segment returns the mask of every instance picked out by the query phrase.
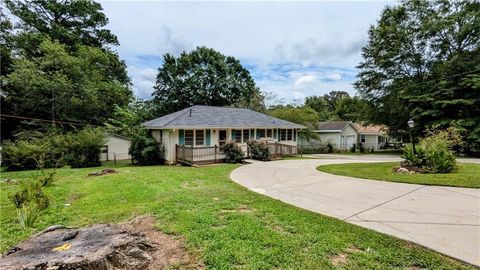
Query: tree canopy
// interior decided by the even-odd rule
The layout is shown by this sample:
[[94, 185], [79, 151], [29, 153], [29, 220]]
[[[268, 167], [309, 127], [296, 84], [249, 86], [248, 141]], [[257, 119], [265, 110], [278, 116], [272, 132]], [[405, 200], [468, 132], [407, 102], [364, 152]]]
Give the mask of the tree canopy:
[[[117, 37], [104, 27], [109, 21], [102, 12], [101, 5], [93, 1], [57, 1], [51, 0], [29, 1], [16, 1], [6, 0], [5, 5], [19, 21], [14, 28], [3, 12], [0, 14], [2, 39], [1, 84], [2, 114], [59, 121], [77, 122], [86, 124], [101, 125], [113, 115], [116, 107], [127, 107], [133, 96], [130, 87], [130, 82], [124, 61], [120, 60], [118, 54], [112, 50], [111, 45], [118, 45]], [[4, 116], [2, 120], [2, 138], [9, 137], [17, 130], [40, 127], [43, 125], [30, 125], [32, 121], [21, 120]]]
[[408, 118], [414, 118], [417, 132], [422, 132], [432, 125], [447, 127], [454, 121], [467, 130], [467, 139], [470, 146], [480, 147], [480, 94], [478, 82], [480, 75], [480, 5], [478, 1], [448, 1], [444, 0], [424, 1], [404, 0], [398, 5], [388, 7], [383, 11], [378, 23], [370, 28], [368, 44], [362, 49], [363, 60], [359, 65], [360, 72], [355, 85], [360, 94], [372, 104], [368, 115], [371, 122], [388, 125], [393, 130], [406, 130]]
[[338, 120], [359, 121], [363, 120], [366, 108], [368, 107], [366, 101], [357, 96], [351, 97], [346, 91], [332, 91], [322, 96], [310, 96], [305, 99], [305, 105], [315, 110], [318, 114], [320, 121]]
[[185, 108], [194, 105], [229, 106], [239, 106], [261, 111], [265, 109], [263, 101], [263, 97], [247, 69], [242, 66], [239, 61], [233, 57], [224, 55], [212, 49], [204, 47], [199, 47], [190, 52], [183, 52], [178, 58], [170, 54], [165, 54], [163, 66], [159, 68], [154, 89], [153, 98], [158, 110], [162, 114], [171, 113]]

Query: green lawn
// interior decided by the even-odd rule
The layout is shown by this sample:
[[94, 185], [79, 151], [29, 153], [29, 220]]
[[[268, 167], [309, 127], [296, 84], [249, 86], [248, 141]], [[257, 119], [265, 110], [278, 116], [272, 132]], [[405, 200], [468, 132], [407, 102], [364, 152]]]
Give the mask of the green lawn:
[[316, 168], [321, 171], [333, 174], [368, 179], [416, 184], [435, 185], [461, 187], [480, 188], [480, 165], [468, 163], [459, 163], [458, 167], [454, 172], [443, 174], [399, 174], [392, 172], [392, 168], [399, 165], [398, 162], [382, 162], [378, 163], [353, 163], [345, 164], [323, 165]]
[[[34, 230], [24, 231], [16, 224], [16, 211], [8, 198], [18, 189], [18, 185], [0, 183], [0, 248], [2, 252], [41, 229], [54, 224], [79, 226], [102, 222], [120, 222], [148, 212], [156, 217], [158, 228], [167, 233], [181, 236], [186, 240], [187, 250], [211, 269], [234, 269], [238, 268], [253, 269], [472, 269], [474, 268], [413, 244], [328, 217], [297, 208], [267, 197], [251, 192], [231, 181], [228, 174], [238, 166], [222, 164], [198, 168], [174, 166], [159, 166], [145, 167], [119, 166], [120, 173], [96, 177], [85, 177], [89, 173], [100, 168], [76, 169], [59, 169], [59, 180], [46, 189], [53, 199], [53, 205], [43, 214]], [[8, 178], [23, 179], [35, 173], [30, 172], [2, 173], [2, 179]], [[336, 268], [332, 263], [334, 256], [345, 257]]]

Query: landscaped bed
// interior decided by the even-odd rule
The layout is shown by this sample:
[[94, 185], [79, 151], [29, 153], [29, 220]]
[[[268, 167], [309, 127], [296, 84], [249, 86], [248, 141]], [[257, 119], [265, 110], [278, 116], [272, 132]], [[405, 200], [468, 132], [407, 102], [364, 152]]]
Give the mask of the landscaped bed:
[[393, 172], [392, 168], [398, 167], [399, 163], [397, 162], [381, 162], [377, 163], [357, 163], [339, 164], [323, 165], [316, 168], [321, 171], [333, 174], [368, 179], [417, 184], [462, 187], [475, 188], [480, 188], [480, 165], [468, 163], [459, 163], [456, 170], [450, 173], [426, 174], [412, 174], [406, 173], [402, 174]]
[[[164, 232], [184, 239], [188, 252], [201, 263], [197, 264], [213, 269], [231, 269], [236, 268], [259, 269], [332, 269], [339, 267], [350, 269], [468, 269], [472, 267], [411, 243], [356, 226], [339, 220], [300, 209], [249, 191], [229, 180], [229, 174], [237, 165], [220, 164], [198, 168], [175, 166], [157, 166], [147, 167], [121, 166], [113, 167], [119, 172], [89, 178], [87, 174], [104, 168], [58, 169], [58, 180], [46, 189], [52, 198], [52, 204], [40, 217], [35, 228], [31, 230], [22, 230], [17, 222], [15, 209], [9, 198], [20, 186], [14, 181], [0, 184], [0, 249], [2, 253], [36, 232], [54, 224], [73, 226], [91, 225], [97, 223], [120, 222], [145, 214], [151, 214], [156, 218], [158, 228]], [[36, 173], [32, 171], [2, 173], [2, 178], [23, 179]]]

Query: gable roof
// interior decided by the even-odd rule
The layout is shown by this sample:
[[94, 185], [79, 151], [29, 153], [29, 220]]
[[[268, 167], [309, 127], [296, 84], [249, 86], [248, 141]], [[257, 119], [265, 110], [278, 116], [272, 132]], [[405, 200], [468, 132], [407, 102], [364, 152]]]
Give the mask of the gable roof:
[[351, 125], [354, 129], [358, 130], [358, 128], [350, 121], [324, 121], [326, 122], [321, 122], [317, 123], [317, 127], [316, 127], [315, 131], [324, 132], [340, 132], [344, 129], [349, 125]]
[[307, 128], [304, 126], [247, 109], [240, 108], [220, 107], [196, 105], [152, 120], [144, 123], [143, 126], [148, 129], [192, 128], [219, 128], [242, 127], [249, 127], [258, 128], [262, 127], [267, 128]]
[[357, 123], [354, 124], [358, 127], [358, 132], [362, 134], [385, 134], [387, 131], [387, 127], [382, 125], [364, 125]]

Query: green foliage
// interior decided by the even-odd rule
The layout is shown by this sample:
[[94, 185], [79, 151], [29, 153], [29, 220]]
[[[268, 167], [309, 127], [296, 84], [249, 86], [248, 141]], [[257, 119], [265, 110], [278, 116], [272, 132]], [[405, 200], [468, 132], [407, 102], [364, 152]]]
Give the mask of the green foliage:
[[416, 134], [423, 133], [433, 124], [446, 129], [453, 120], [466, 130], [466, 150], [472, 151], [480, 147], [480, 116], [479, 112], [480, 88], [480, 6], [477, 1], [436, 1], [402, 1], [397, 5], [387, 6], [376, 25], [370, 28], [368, 44], [362, 49], [363, 60], [359, 66], [360, 72], [355, 86], [362, 96], [370, 102], [368, 117], [369, 122], [388, 125], [392, 132], [401, 132], [407, 129], [407, 121], [412, 116], [416, 123], [415, 130]]
[[20, 58], [14, 62], [14, 71], [4, 77], [5, 90], [3, 91], [8, 113], [16, 115], [29, 116], [36, 118], [48, 119], [53, 118], [88, 123], [101, 124], [114, 115], [115, 108], [126, 106], [132, 97], [131, 91], [126, 84], [120, 83], [110, 69], [111, 57], [99, 48], [80, 46], [76, 52], [68, 53], [64, 45], [46, 40], [40, 44], [38, 57], [32, 59]]
[[132, 158], [132, 163], [140, 165], [156, 165], [164, 163], [164, 148], [157, 143], [153, 137], [149, 136], [144, 133], [140, 133], [133, 137], [132, 140], [131, 145], [129, 149], [129, 153]]
[[313, 125], [319, 121], [319, 117], [317, 112], [311, 108], [307, 106], [297, 107], [291, 105], [283, 106], [279, 105], [272, 108], [268, 112], [271, 116], [285, 120], [295, 123], [303, 125]]
[[[2, 87], [2, 113], [27, 117], [94, 124], [100, 125], [113, 116], [115, 106], [125, 107], [131, 99], [130, 80], [126, 71], [126, 64], [120, 60], [117, 53], [111, 49], [111, 45], [118, 45], [117, 37], [104, 28], [109, 21], [102, 12], [101, 5], [93, 1], [39, 1], [9, 0], [4, 3], [12, 15], [17, 17], [15, 27], [7, 20], [3, 20], [3, 9], [1, 25], [2, 40], [1, 45], [2, 70], [0, 79]], [[41, 129], [46, 125], [42, 122], [21, 120], [7, 117], [2, 123], [2, 138], [13, 138], [14, 134], [21, 130]], [[62, 127], [70, 131], [74, 128], [67, 124]]]
[[356, 151], [356, 144], [352, 144], [352, 145], [349, 150], [351, 151], [349, 152], [355, 153]]
[[9, 171], [50, 168], [60, 167], [64, 165], [63, 156], [66, 150], [63, 145], [59, 144], [58, 141], [59, 135], [52, 133], [43, 134], [38, 132], [26, 132], [16, 141], [5, 141], [2, 145], [2, 164]]
[[306, 154], [315, 153], [323, 153], [321, 154], [330, 153], [334, 153], [336, 150], [333, 144], [329, 143], [319, 142], [314, 141], [309, 144], [303, 145], [302, 148], [302, 153]]
[[440, 131], [431, 134], [421, 140], [419, 144], [415, 149], [415, 153], [414, 154], [413, 146], [409, 145], [404, 150], [403, 158], [405, 159], [404, 164], [410, 166], [414, 166], [422, 169], [428, 173], [448, 173], [455, 169], [456, 165], [455, 155], [451, 149], [452, 144], [448, 137], [449, 135], [447, 131]]
[[66, 157], [68, 164], [72, 166], [72, 168], [92, 167], [101, 166], [100, 155], [101, 147], [105, 145], [105, 141], [106, 135], [102, 129], [98, 128], [86, 128], [74, 133], [69, 134], [65, 137], [68, 142], [67, 157]]
[[38, 217], [41, 210], [48, 208], [50, 201], [49, 197], [45, 194], [44, 190], [44, 186], [42, 182], [34, 179], [29, 179], [31, 180], [22, 181], [20, 191], [16, 192], [11, 198], [12, 202], [17, 209], [18, 220], [22, 228], [29, 228], [34, 226], [35, 221]]
[[105, 45], [118, 45], [117, 37], [107, 29], [103, 28], [108, 22], [108, 18], [101, 12], [102, 8], [99, 3], [92, 1], [39, 1], [17, 0], [6, 0], [5, 3], [12, 14], [18, 17], [21, 21], [23, 28], [34, 29], [52, 38], [72, 47], [79, 44], [98, 47]]
[[271, 159], [271, 157], [268, 145], [266, 142], [250, 141], [247, 144], [249, 148], [251, 155], [252, 159], [263, 161], [267, 161]]
[[223, 151], [225, 155], [225, 162], [228, 163], [243, 163], [245, 158], [244, 154], [240, 147], [234, 142], [227, 142], [226, 144], [221, 147], [221, 151]]
[[106, 124], [108, 132], [111, 134], [117, 134], [132, 138], [143, 131], [144, 128], [140, 125], [144, 122], [155, 118], [155, 108], [153, 103], [149, 100], [143, 100], [139, 98], [136, 98], [126, 107], [115, 106], [114, 115], [110, 118]]
[[363, 120], [365, 114], [369, 106], [367, 102], [359, 97], [351, 97], [347, 92], [341, 91], [332, 91], [322, 96], [310, 96], [305, 99], [305, 106], [309, 106], [318, 113], [320, 121], [338, 120], [355, 121]]
[[358, 146], [360, 153], [365, 153], [366, 149], [364, 145], [361, 143], [359, 143]]
[[260, 93], [247, 69], [242, 66], [239, 61], [233, 57], [226, 56], [212, 49], [204, 47], [199, 47], [190, 52], [184, 52], [177, 58], [169, 54], [164, 54], [164, 65], [159, 70], [154, 88], [154, 101], [157, 107], [157, 113], [162, 114], [171, 113], [197, 104], [217, 106], [240, 106], [257, 110], [264, 111], [263, 97]]

